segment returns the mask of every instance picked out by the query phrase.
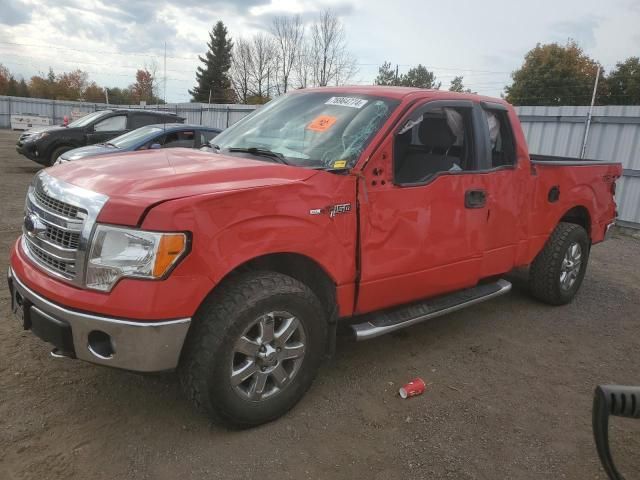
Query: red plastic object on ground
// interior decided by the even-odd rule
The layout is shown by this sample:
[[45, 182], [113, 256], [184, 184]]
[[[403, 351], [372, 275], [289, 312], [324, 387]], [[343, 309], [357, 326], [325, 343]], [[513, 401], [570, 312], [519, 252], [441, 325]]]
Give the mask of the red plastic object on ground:
[[399, 393], [400, 397], [404, 399], [423, 394], [426, 388], [425, 382], [421, 378], [417, 378], [412, 380], [399, 389]]

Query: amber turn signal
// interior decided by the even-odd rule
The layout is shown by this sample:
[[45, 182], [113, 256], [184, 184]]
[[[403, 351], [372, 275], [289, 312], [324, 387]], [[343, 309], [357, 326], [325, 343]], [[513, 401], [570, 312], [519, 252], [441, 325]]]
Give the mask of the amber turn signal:
[[185, 234], [180, 233], [178, 234], [164, 234], [160, 240], [153, 269], [153, 277], [160, 277], [164, 275], [175, 262], [184, 252], [186, 248], [186, 238]]

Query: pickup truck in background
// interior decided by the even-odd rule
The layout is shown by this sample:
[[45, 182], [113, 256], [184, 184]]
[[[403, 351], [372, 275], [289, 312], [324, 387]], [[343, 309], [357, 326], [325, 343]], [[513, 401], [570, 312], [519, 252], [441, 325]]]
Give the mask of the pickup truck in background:
[[109, 109], [95, 112], [86, 115], [65, 126], [35, 127], [21, 134], [16, 146], [16, 151], [27, 158], [44, 166], [52, 166], [61, 155], [73, 149], [88, 145], [103, 143], [132, 130], [151, 124], [183, 123], [185, 119], [169, 112], [133, 109]]
[[502, 100], [468, 94], [395, 87], [338, 87], [296, 91], [274, 100], [215, 137], [212, 153], [184, 150], [151, 150], [137, 153], [137, 162], [130, 161], [127, 154], [57, 166], [38, 173], [28, 191], [23, 233], [12, 248], [9, 275], [14, 310], [24, 327], [55, 346], [53, 354], [136, 371], [178, 370], [187, 395], [208, 415], [226, 424], [244, 427], [271, 421], [288, 411], [310, 387], [322, 358], [333, 351], [338, 325], [349, 329], [358, 340], [372, 338], [504, 294], [512, 285], [502, 277], [516, 267], [529, 266], [531, 292], [538, 300], [557, 306], [572, 301], [584, 278], [591, 246], [604, 240], [616, 217], [615, 182], [621, 174], [621, 164], [563, 158], [530, 157], [515, 110]]

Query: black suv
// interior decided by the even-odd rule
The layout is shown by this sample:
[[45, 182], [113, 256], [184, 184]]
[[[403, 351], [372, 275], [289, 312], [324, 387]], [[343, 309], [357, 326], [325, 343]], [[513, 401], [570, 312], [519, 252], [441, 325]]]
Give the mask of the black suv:
[[105, 142], [126, 132], [148, 125], [162, 123], [183, 123], [185, 119], [172, 113], [159, 111], [130, 109], [113, 109], [94, 112], [82, 117], [66, 126], [56, 126], [31, 129], [21, 134], [16, 148], [19, 153], [32, 160], [45, 166], [53, 165], [57, 158], [68, 150], [88, 145]]

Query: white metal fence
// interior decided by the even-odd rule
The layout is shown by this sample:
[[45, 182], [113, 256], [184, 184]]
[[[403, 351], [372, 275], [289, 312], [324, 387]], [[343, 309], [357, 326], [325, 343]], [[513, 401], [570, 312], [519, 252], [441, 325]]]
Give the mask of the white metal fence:
[[88, 113], [109, 108], [132, 108], [168, 111], [185, 118], [187, 123], [200, 124], [218, 128], [226, 128], [239, 120], [258, 107], [254, 105], [218, 104], [187, 103], [156, 105], [112, 105], [100, 103], [77, 102], [16, 97], [0, 96], [0, 128], [10, 128], [11, 115], [35, 115], [51, 118], [51, 124], [61, 124], [65, 116], [71, 119], [72, 112], [81, 112]]
[[[616, 198], [618, 206], [619, 216], [618, 223], [624, 226], [640, 228], [640, 106], [596, 106], [594, 110], [586, 150], [585, 158], [621, 162], [623, 166], [623, 177], [618, 181]], [[576, 157], [580, 156], [589, 107], [583, 106], [572, 107], [566, 106], [562, 107], [522, 106], [517, 109], [531, 153]]]

